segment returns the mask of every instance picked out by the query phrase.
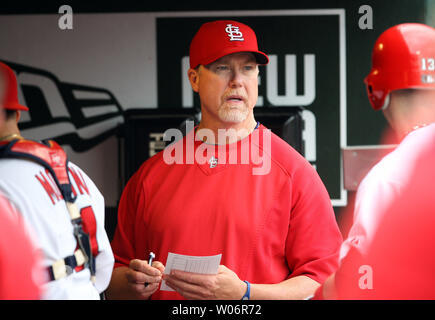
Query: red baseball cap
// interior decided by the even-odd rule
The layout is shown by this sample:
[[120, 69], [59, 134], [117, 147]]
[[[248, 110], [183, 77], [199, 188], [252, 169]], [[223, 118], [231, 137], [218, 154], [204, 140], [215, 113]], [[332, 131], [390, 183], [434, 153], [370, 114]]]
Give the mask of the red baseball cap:
[[16, 110], [29, 111], [28, 107], [21, 105], [18, 101], [17, 80], [14, 71], [8, 66], [0, 61], [0, 75], [3, 77], [2, 82], [4, 86], [3, 90], [3, 96], [0, 102], [4, 109], [11, 110]]
[[269, 60], [268, 56], [264, 53], [258, 50], [257, 38], [255, 32], [248, 26], [240, 22], [229, 20], [216, 20], [218, 21], [208, 22], [203, 24], [193, 38], [190, 47], [190, 67], [195, 68], [200, 64], [205, 65], [209, 64], [218, 59], [226, 55], [239, 52], [250, 52], [254, 54], [258, 64], [263, 65], [268, 64]]

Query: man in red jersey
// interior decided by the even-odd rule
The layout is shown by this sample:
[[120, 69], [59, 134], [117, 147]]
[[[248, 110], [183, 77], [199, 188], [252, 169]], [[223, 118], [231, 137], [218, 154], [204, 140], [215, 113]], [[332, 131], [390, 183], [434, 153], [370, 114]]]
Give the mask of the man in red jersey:
[[[258, 49], [256, 35], [250, 27], [237, 21], [220, 20], [203, 24], [191, 42], [189, 78], [193, 90], [199, 94], [201, 105], [201, 123], [183, 138], [145, 162], [130, 180], [123, 192], [119, 206], [118, 223], [112, 245], [116, 261], [111, 281], [107, 293], [109, 299], [132, 298], [149, 299], [303, 299], [313, 294], [316, 289], [337, 266], [339, 249], [342, 240], [327, 191], [313, 167], [294, 149], [255, 120], [253, 110], [258, 97], [258, 66], [268, 64], [268, 56]], [[217, 274], [202, 274], [173, 270], [165, 275], [165, 265], [169, 253], [196, 256], [222, 255]], [[149, 265], [147, 260], [149, 252], [156, 253], [156, 261]], [[158, 289], [162, 278], [173, 291]]]
[[372, 68], [365, 80], [369, 100], [374, 110], [381, 110], [400, 141], [399, 145], [374, 166], [365, 177], [358, 188], [356, 199], [353, 224], [341, 249], [340, 267], [316, 293], [316, 298], [333, 299], [435, 299], [435, 293], [433, 285], [435, 279], [434, 274], [435, 260], [430, 252], [434, 250], [433, 232], [435, 225], [435, 200], [433, 186], [435, 178], [435, 103], [435, 28], [417, 23], [404, 23], [389, 28], [380, 35], [373, 48], [372, 59]]
[[24, 221], [11, 205], [7, 198], [0, 193], [0, 287], [0, 300], [32, 300], [41, 299], [43, 278], [42, 260], [40, 255], [32, 241], [27, 231]]

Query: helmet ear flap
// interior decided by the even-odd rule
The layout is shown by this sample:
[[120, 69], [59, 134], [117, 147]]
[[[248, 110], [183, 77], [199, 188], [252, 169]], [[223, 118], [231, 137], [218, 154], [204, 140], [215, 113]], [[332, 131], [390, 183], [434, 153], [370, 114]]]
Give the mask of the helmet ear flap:
[[368, 80], [368, 77], [367, 77], [364, 82], [365, 82], [367, 95], [370, 103], [372, 105], [373, 109], [377, 110], [377, 105], [376, 100], [377, 100], [374, 94], [373, 93], [373, 87], [371, 81]]
[[370, 74], [364, 80], [369, 101], [373, 109], [377, 111], [387, 107], [389, 103], [389, 90], [385, 89], [386, 88], [379, 87], [379, 79], [375, 78]]

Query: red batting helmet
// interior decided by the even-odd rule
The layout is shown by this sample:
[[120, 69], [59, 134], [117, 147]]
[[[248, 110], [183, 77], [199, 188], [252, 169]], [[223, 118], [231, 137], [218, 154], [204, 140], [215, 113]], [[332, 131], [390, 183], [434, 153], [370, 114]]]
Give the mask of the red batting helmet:
[[406, 23], [397, 25], [388, 29], [380, 35], [374, 46], [372, 54], [372, 69], [364, 81], [365, 82], [370, 103], [375, 110], [381, 109], [384, 105], [387, 95], [394, 90], [410, 88], [435, 88], [435, 29], [427, 25], [416, 23]]

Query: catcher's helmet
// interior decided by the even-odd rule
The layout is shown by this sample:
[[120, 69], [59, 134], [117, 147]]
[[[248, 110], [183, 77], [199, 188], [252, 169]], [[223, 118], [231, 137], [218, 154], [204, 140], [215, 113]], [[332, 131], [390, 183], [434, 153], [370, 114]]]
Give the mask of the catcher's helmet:
[[381, 109], [384, 105], [387, 97], [390, 92], [394, 90], [410, 88], [435, 88], [435, 29], [427, 25], [416, 23], [406, 23], [397, 25], [388, 29], [380, 35], [374, 46], [372, 54], [372, 69], [364, 81], [366, 85], [367, 93], [372, 107], [376, 110]]

